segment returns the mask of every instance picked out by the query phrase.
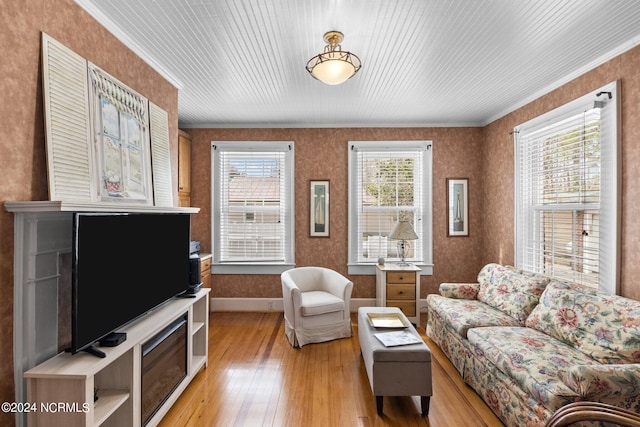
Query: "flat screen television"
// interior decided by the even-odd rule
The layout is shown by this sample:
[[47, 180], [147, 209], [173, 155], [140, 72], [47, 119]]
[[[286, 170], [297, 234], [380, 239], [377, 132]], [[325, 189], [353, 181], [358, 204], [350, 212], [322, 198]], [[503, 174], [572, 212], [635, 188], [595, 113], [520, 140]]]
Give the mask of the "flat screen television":
[[94, 352], [93, 344], [186, 290], [189, 284], [190, 215], [185, 213], [75, 213], [73, 223], [72, 272], [72, 298], [71, 353], [86, 351]]

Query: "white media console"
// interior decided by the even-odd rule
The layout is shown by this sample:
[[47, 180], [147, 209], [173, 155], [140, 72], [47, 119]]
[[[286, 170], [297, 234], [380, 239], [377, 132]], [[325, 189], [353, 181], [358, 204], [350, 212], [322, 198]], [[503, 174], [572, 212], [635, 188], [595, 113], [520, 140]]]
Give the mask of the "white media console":
[[[196, 299], [179, 299], [164, 305], [152, 314], [126, 327], [127, 340], [119, 346], [106, 349], [107, 357], [102, 359], [86, 354], [59, 354], [59, 327], [69, 319], [59, 319], [58, 305], [60, 282], [65, 283], [70, 280], [61, 269], [61, 258], [70, 257], [72, 247], [71, 236], [72, 212], [175, 212], [196, 214], [199, 208], [180, 208], [44, 201], [4, 202], [5, 209], [14, 214], [14, 301], [13, 346], [15, 401], [22, 408], [33, 407], [33, 402], [42, 402], [43, 407], [36, 406], [38, 414], [16, 412], [16, 427], [36, 425], [92, 426], [97, 425], [140, 426], [140, 344], [188, 311], [188, 366], [187, 377], [150, 421], [149, 425], [157, 424], [197, 371], [206, 365], [209, 303], [208, 290], [199, 291]], [[53, 424], [48, 421], [46, 410], [62, 412]], [[93, 406], [94, 386], [99, 389], [97, 405]], [[83, 404], [91, 404], [86, 413]], [[76, 414], [73, 403], [79, 403]], [[70, 422], [62, 422], [68, 414]]]
[[[148, 315], [120, 330], [127, 333], [127, 340], [115, 347], [100, 347], [107, 355], [102, 359], [86, 353], [71, 354], [61, 353], [27, 371], [24, 375], [27, 382], [27, 404], [32, 406], [28, 414], [28, 424], [35, 426], [141, 426], [141, 369], [142, 345], [175, 320], [187, 313], [187, 375], [146, 425], [153, 426], [157, 424], [193, 378], [203, 366], [207, 366], [208, 348], [208, 337], [209, 289], [202, 289], [192, 298], [174, 298]], [[98, 399], [94, 404], [94, 390], [97, 390]]]

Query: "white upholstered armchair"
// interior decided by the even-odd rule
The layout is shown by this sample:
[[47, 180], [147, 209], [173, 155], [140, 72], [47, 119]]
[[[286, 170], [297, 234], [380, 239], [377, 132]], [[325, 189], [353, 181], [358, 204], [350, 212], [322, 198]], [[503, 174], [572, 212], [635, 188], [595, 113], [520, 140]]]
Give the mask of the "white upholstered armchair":
[[310, 343], [317, 343], [352, 336], [350, 313], [350, 302], [353, 285], [351, 281], [337, 272], [323, 267], [299, 267], [284, 272], [281, 276], [284, 307], [285, 333], [292, 346], [301, 347]]

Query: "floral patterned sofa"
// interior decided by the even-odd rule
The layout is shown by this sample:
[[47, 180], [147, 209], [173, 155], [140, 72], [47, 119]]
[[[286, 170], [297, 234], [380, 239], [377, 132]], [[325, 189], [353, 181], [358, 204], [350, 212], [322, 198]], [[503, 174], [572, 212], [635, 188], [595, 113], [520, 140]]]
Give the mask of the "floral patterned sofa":
[[459, 284], [443, 283], [440, 287], [440, 295], [432, 294], [427, 297], [428, 309], [427, 335], [437, 343], [469, 385], [476, 391], [507, 426], [543, 426], [558, 408], [575, 401], [600, 401], [640, 412], [640, 302], [618, 296], [612, 296], [591, 288], [557, 281], [499, 264], [488, 264], [478, 274], [478, 283]]

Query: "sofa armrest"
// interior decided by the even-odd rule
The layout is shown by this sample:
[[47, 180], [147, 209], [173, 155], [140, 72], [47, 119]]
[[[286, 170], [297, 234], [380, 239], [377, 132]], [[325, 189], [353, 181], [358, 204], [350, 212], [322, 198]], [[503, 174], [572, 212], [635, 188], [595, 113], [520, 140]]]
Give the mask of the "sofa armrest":
[[599, 364], [597, 365], [577, 365], [569, 368], [568, 377], [568, 385], [574, 389], [580, 396], [581, 400], [597, 401], [623, 407], [630, 402], [636, 402], [640, 401], [640, 364], [617, 364], [613, 365]]
[[441, 283], [439, 287], [439, 292], [441, 296], [450, 298], [459, 299], [477, 299], [477, 297], [480, 287], [479, 283]]

